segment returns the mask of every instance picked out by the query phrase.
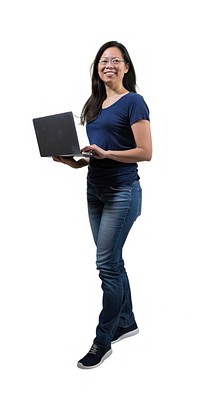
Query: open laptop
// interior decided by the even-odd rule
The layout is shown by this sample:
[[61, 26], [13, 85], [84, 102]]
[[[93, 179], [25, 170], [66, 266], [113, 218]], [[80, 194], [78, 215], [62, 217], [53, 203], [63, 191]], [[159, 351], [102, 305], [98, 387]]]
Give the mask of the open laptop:
[[61, 156], [68, 157], [83, 157], [92, 156], [92, 152], [81, 152], [75, 124], [73, 114], [71, 111], [37, 118], [33, 118], [33, 123], [39, 148], [40, 154], [43, 157]]

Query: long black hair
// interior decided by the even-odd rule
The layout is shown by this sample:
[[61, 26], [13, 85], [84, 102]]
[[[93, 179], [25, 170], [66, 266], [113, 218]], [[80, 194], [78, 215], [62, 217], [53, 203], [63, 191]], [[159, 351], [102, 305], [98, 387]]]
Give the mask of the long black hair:
[[109, 41], [102, 45], [98, 51], [94, 60], [90, 68], [92, 83], [92, 94], [88, 99], [83, 107], [81, 114], [81, 124], [88, 123], [96, 118], [100, 112], [102, 104], [106, 97], [106, 93], [105, 86], [103, 82], [100, 78], [98, 72], [98, 64], [101, 57], [104, 52], [107, 48], [113, 47], [117, 47], [121, 51], [123, 58], [125, 62], [129, 67], [128, 72], [124, 76], [123, 81], [123, 85], [128, 91], [132, 92], [136, 92], [136, 76], [134, 67], [131, 59], [126, 47], [122, 44], [116, 41]]

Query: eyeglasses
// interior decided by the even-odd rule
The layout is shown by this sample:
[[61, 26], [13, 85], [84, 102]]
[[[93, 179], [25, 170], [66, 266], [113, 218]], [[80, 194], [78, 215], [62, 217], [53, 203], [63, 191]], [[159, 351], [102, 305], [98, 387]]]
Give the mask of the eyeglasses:
[[99, 60], [99, 63], [104, 66], [106, 66], [109, 62], [114, 65], [118, 65], [122, 62], [126, 62], [124, 60], [117, 58], [110, 58], [108, 59], [103, 59]]

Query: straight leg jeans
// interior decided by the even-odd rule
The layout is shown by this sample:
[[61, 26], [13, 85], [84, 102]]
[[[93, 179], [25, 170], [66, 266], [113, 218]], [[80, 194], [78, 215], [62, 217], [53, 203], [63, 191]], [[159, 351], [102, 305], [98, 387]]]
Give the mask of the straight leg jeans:
[[93, 343], [100, 344], [109, 349], [114, 334], [117, 327], [129, 327], [135, 320], [132, 305], [131, 292], [128, 277], [124, 265], [122, 254], [123, 247], [129, 232], [133, 224], [141, 213], [142, 192], [139, 180], [129, 184], [123, 184], [119, 186], [108, 187], [96, 185], [88, 181], [87, 188], [88, 213], [92, 232], [96, 248], [96, 265], [99, 272], [99, 276], [102, 282], [101, 286], [103, 291], [102, 310], [99, 316], [99, 322], [96, 329], [96, 336]]

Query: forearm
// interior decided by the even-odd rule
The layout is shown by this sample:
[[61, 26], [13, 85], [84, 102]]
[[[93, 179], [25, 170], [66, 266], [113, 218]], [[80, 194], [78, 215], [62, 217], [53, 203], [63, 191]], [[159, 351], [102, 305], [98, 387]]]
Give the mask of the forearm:
[[106, 153], [106, 158], [125, 163], [135, 163], [143, 161], [150, 161], [152, 156], [151, 151], [152, 150], [146, 150], [142, 148], [136, 147], [138, 148], [127, 150], [118, 151], [112, 150], [108, 150]]

